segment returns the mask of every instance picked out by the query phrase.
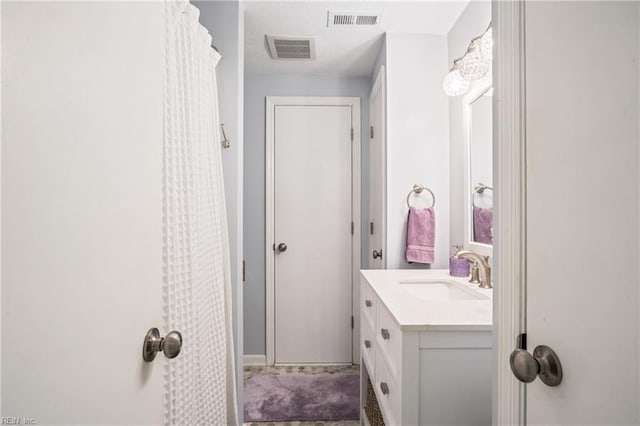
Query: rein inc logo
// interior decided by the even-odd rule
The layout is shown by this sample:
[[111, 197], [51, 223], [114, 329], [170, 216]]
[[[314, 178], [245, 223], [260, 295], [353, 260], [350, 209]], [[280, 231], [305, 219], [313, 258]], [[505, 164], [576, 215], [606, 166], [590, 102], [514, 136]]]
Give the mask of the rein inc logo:
[[2, 416], [4, 417], [0, 417], [0, 424], [3, 425], [36, 425], [37, 423], [35, 419], [27, 417], [12, 417]]

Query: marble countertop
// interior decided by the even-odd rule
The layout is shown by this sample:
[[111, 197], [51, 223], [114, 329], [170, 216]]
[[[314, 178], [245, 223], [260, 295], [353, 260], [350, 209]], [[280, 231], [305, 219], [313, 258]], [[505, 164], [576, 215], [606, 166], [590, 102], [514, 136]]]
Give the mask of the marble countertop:
[[[493, 290], [481, 289], [476, 285], [468, 284], [469, 277], [459, 278], [450, 276], [448, 270], [361, 270], [361, 275], [370, 285], [379, 298], [396, 320], [402, 330], [413, 331], [465, 331], [492, 330], [492, 306]], [[471, 300], [424, 300], [413, 295], [405, 289], [401, 282], [417, 282], [423, 280], [454, 281], [458, 288], [466, 292], [479, 295], [479, 299]]]

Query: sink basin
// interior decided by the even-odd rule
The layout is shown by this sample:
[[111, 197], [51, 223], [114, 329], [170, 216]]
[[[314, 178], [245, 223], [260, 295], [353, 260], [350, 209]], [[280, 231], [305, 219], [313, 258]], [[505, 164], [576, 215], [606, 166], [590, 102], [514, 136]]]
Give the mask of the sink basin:
[[408, 280], [399, 281], [400, 286], [411, 295], [419, 299], [433, 301], [473, 300], [486, 300], [490, 298], [487, 295], [481, 294], [472, 290], [457, 282], [441, 279], [428, 280], [422, 279]]

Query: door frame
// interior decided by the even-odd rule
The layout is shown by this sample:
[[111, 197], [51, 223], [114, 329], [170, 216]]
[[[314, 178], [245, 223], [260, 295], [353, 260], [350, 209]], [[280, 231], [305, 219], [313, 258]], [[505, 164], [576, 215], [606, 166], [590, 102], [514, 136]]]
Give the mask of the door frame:
[[492, 0], [492, 15], [495, 58], [493, 66], [494, 97], [493, 108], [494, 154], [494, 182], [497, 189], [494, 200], [495, 218], [494, 262], [495, 276], [493, 326], [494, 333], [493, 398], [493, 425], [523, 425], [526, 421], [526, 387], [514, 377], [510, 369], [509, 356], [516, 346], [516, 336], [526, 331], [526, 141], [525, 38], [525, 0], [502, 1]]
[[[359, 315], [359, 306], [355, 292], [359, 289], [359, 273], [361, 262], [361, 122], [360, 97], [306, 97], [284, 96], [266, 96], [265, 145], [265, 243], [266, 291], [265, 295], [266, 309], [266, 365], [274, 365], [275, 359], [275, 258], [273, 249], [275, 230], [274, 222], [275, 218], [274, 186], [275, 174], [275, 106], [347, 106], [351, 108], [352, 131], [351, 166], [352, 185], [351, 201], [353, 227], [352, 242], [352, 275], [351, 282], [352, 314], [354, 318]], [[359, 343], [356, 339], [355, 329], [352, 329], [352, 361]]]

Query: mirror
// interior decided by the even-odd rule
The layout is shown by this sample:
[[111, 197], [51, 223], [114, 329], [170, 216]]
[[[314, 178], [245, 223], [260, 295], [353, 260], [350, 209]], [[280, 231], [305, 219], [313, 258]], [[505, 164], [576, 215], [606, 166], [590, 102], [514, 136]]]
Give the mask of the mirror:
[[492, 142], [493, 138], [492, 99], [493, 90], [489, 79], [476, 83], [475, 87], [463, 99], [465, 135], [465, 152], [467, 157], [464, 183], [466, 203], [465, 210], [465, 241], [470, 249], [484, 255], [492, 255], [493, 233], [493, 179]]

